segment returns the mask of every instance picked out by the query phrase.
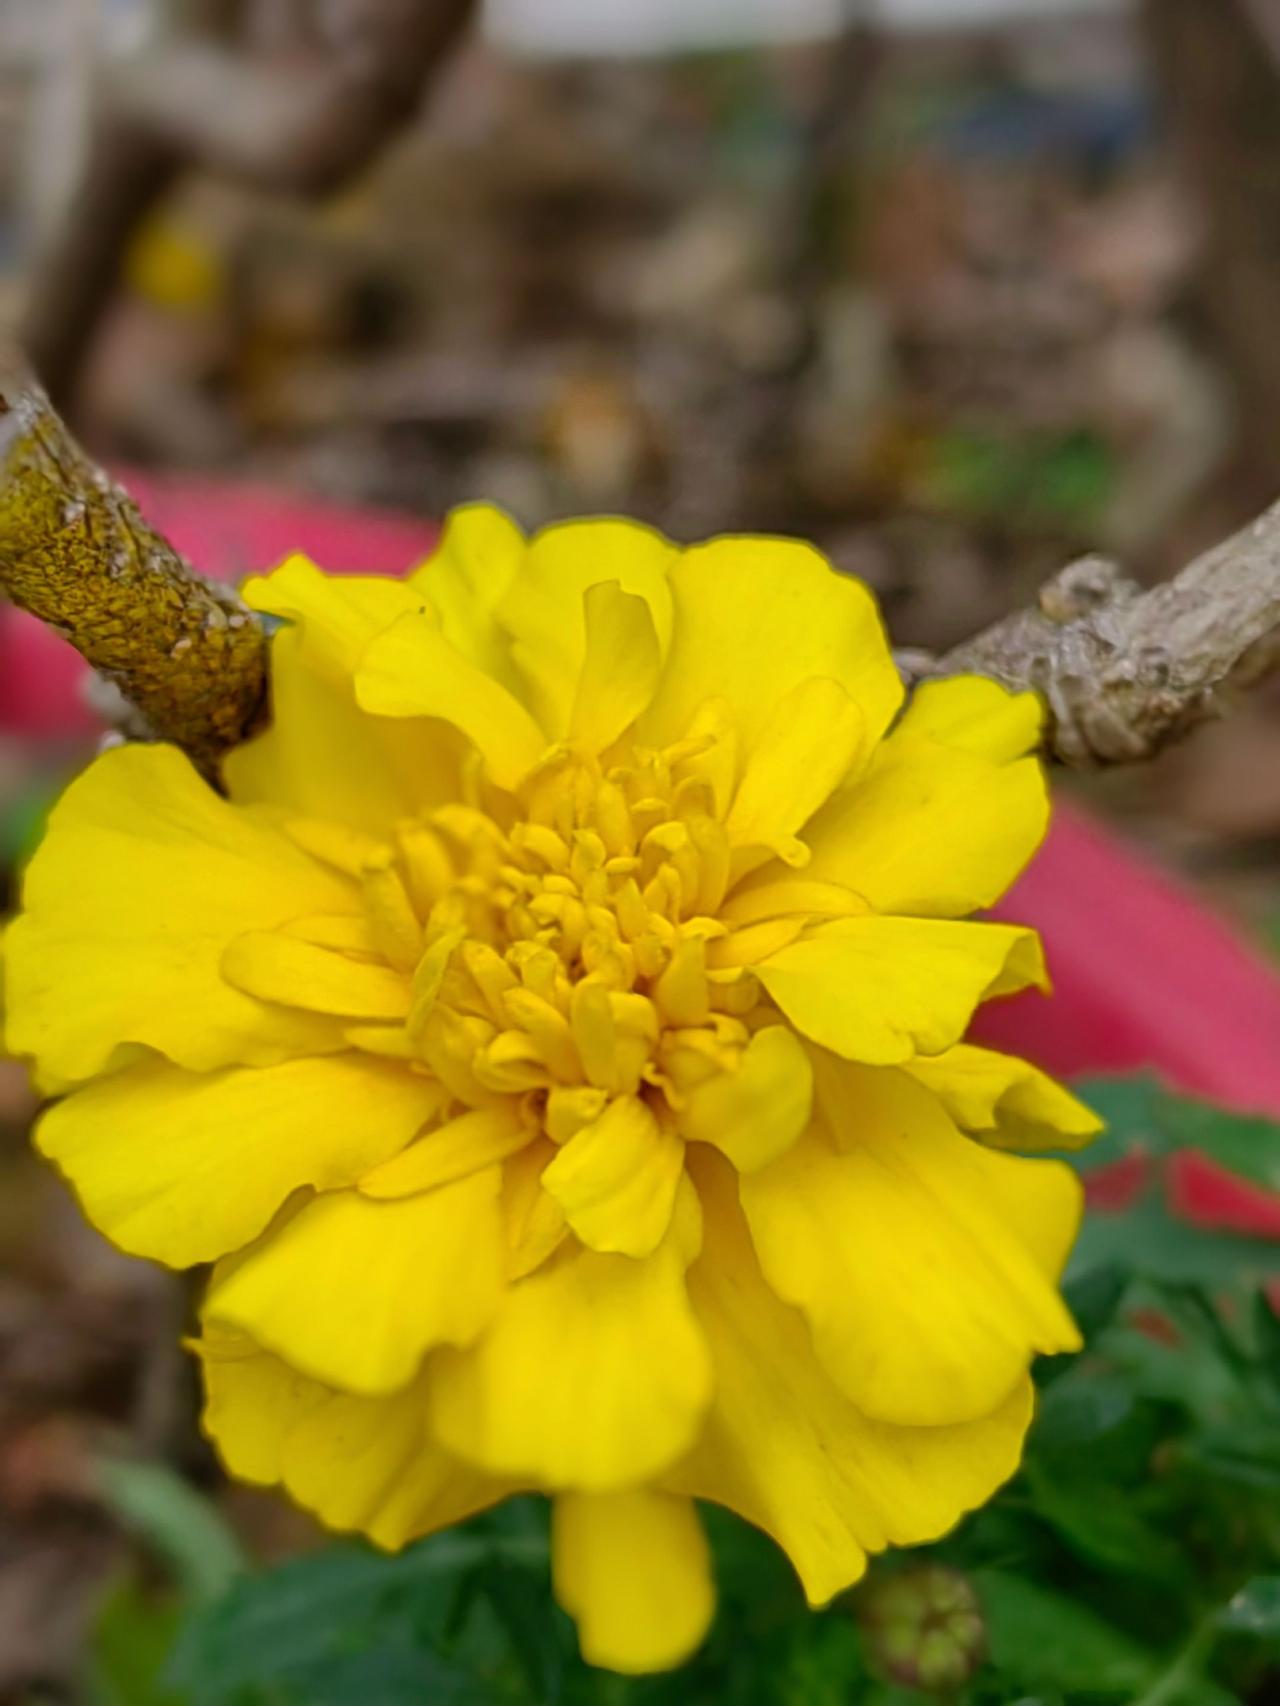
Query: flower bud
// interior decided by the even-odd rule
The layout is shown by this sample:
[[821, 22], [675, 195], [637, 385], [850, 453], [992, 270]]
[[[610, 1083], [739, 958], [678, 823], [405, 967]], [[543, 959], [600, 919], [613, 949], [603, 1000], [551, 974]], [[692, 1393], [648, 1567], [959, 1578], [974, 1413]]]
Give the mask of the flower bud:
[[966, 1576], [942, 1565], [925, 1565], [901, 1570], [869, 1584], [857, 1597], [855, 1613], [872, 1663], [891, 1681], [931, 1692], [950, 1692], [973, 1678], [985, 1658], [985, 1632], [979, 1600]]

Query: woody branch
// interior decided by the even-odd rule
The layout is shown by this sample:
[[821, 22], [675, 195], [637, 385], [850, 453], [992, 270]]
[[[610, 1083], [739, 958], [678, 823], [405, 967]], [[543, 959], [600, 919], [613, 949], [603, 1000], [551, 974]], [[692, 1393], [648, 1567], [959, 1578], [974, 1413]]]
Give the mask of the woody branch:
[[211, 769], [220, 753], [250, 732], [266, 699], [266, 639], [255, 618], [230, 590], [208, 583], [147, 523], [122, 489], [80, 449], [41, 390], [14, 364], [0, 361], [0, 592], [65, 636], [98, 672], [117, 686], [153, 736], [181, 745], [203, 769]]
[[[65, 635], [141, 714], [150, 733], [185, 748], [204, 769], [254, 728], [265, 702], [268, 650], [261, 628], [232, 592], [206, 582], [149, 526], [119, 487], [83, 453], [41, 390], [10, 363], [0, 362], [0, 592]], [[939, 659], [918, 653], [901, 655], [903, 673], [914, 679], [975, 673], [1043, 695], [1049, 710], [1044, 742], [1047, 757], [1077, 768], [1143, 761], [1225, 707], [1232, 696], [1280, 664], [1280, 510], [1280, 504], [1163, 583], [1144, 591], [1103, 558], [1085, 558], [1047, 582], [1033, 608], [1017, 611]]]

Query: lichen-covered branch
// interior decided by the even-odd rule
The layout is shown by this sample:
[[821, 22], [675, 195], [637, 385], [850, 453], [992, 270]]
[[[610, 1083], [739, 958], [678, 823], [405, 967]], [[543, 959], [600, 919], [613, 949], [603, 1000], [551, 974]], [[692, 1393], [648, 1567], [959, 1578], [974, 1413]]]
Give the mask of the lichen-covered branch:
[[135, 707], [150, 733], [183, 747], [202, 768], [211, 770], [221, 752], [246, 736], [259, 716], [266, 697], [266, 645], [261, 627], [232, 591], [206, 582], [143, 519], [133, 502], [77, 445], [41, 391], [20, 372], [0, 364], [0, 593], [62, 633]]
[[1045, 743], [1047, 755], [1079, 769], [1145, 760], [1201, 722], [1221, 714], [1234, 690], [1248, 687], [1280, 664], [1280, 503], [1236, 535], [1207, 552], [1166, 582], [1144, 591], [1103, 558], [1090, 557], [1067, 567], [1045, 585], [1034, 608], [1017, 612], [938, 659], [911, 659], [907, 670], [916, 677], [978, 672], [1015, 689], [1035, 688], [1050, 708]]
[[[252, 732], [267, 698], [267, 648], [262, 627], [231, 591], [205, 582], [145, 521], [124, 492], [81, 451], [40, 389], [0, 359], [0, 592], [63, 633], [140, 714], [150, 734], [181, 746], [209, 773], [222, 753]], [[1108, 560], [1090, 556], [1065, 568], [1044, 586], [1034, 607], [1013, 614], [940, 658], [901, 653], [902, 671], [912, 680], [977, 672], [1016, 690], [1036, 689], [1050, 708], [1044, 743], [1047, 756], [1078, 768], [1141, 761], [1225, 708], [1230, 695], [1280, 666], [1280, 509], [1279, 505], [1154, 589], [1142, 590]]]

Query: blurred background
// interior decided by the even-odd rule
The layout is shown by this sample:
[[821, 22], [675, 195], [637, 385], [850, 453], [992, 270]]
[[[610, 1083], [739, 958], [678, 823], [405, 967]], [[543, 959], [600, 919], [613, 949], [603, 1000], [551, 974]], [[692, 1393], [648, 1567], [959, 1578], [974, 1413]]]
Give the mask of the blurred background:
[[[0, 0], [0, 328], [20, 327], [55, 400], [98, 457], [124, 471], [200, 564], [230, 575], [268, 566], [311, 515], [307, 544], [323, 561], [335, 503], [392, 508], [410, 524], [361, 537], [402, 568], [449, 505], [484, 495], [532, 526], [569, 513], [625, 510], [684, 538], [760, 528], [806, 535], [878, 590], [898, 644], [945, 648], [1021, 602], [1070, 557], [1098, 548], [1156, 579], [1280, 493], [1280, 8], [1270, 0], [607, 0]], [[185, 1305], [176, 1285], [109, 1252], [24, 1150], [30, 1103], [20, 1072], [0, 1065], [0, 1701], [62, 1698], [107, 1584], [124, 1579], [129, 1547], [90, 1478], [98, 1445], [117, 1437], [208, 1482], [178, 1333]], [[1280, 953], [1280, 692], [1275, 685], [1152, 766], [1065, 784], [1224, 908], [1263, 953]], [[0, 863], [12, 874], [55, 787], [94, 738], [81, 712], [34, 694], [0, 712]], [[269, 551], [219, 481], [292, 494], [304, 519]], [[237, 1521], [267, 1553], [296, 1543], [305, 1525], [273, 1502], [234, 1493]], [[0, 662], [15, 682], [21, 655], [12, 636]]]

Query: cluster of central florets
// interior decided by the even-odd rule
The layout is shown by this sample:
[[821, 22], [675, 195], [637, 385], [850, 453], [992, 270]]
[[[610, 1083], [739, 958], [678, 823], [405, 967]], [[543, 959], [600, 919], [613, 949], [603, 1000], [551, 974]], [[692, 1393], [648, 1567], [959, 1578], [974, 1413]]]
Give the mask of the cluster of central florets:
[[393, 845], [363, 851], [360, 865], [368, 943], [390, 966], [413, 977], [412, 1006], [395, 1036], [373, 1026], [361, 1037], [367, 1046], [422, 1061], [462, 1106], [481, 1109], [498, 1097], [523, 1096], [529, 1128], [563, 1144], [617, 1096], [641, 1096], [659, 1120], [683, 1106], [683, 1092], [717, 1072], [732, 1071], [767, 1010], [758, 980], [737, 961], [730, 925], [718, 916], [731, 875], [730, 841], [714, 812], [714, 738], [699, 735], [663, 752], [637, 751], [607, 770], [594, 760], [557, 752], [530, 783], [513, 822], [510, 800], [485, 811], [481, 801], [447, 806], [399, 828]]

